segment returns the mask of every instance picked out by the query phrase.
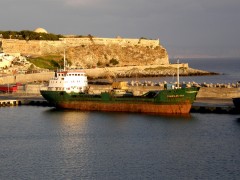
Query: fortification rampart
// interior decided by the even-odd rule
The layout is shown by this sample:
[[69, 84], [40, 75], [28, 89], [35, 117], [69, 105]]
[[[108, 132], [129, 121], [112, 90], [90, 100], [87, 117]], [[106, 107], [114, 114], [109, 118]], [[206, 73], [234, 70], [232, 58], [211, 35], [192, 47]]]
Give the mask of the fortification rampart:
[[18, 52], [22, 54], [32, 54], [41, 55], [41, 49], [40, 42], [42, 41], [29, 41], [13, 39], [2, 39], [2, 47], [4, 52], [7, 53], [14, 53]]
[[62, 38], [61, 37], [59, 41], [49, 41], [37, 40], [33, 40], [25, 41], [27, 40], [7, 39], [2, 39], [2, 45], [4, 52], [8, 53], [12, 53], [19, 52], [22, 54], [31, 55], [42, 55], [51, 53], [52, 54], [58, 53], [62, 53], [64, 47], [76, 47], [84, 45], [119, 45], [123, 47], [130, 46], [138, 46], [149, 47], [153, 48], [159, 46], [159, 40], [134, 39], [111, 38], [92, 38], [86, 37], [88, 38]]
[[71, 46], [82, 45], [89, 45], [93, 44], [100, 45], [113, 45], [117, 44], [121, 46], [133, 46], [156, 47], [160, 45], [159, 39], [155, 40], [139, 39], [132, 39], [114, 38], [92, 38], [86, 37], [88, 38], [63, 38], [59, 39], [65, 42], [64, 43]]

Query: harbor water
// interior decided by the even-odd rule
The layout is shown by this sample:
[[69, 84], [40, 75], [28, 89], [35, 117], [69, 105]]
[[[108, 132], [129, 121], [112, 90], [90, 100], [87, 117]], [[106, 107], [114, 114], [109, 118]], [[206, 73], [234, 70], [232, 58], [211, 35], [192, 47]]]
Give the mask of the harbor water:
[[[149, 114], [129, 113], [115, 113], [68, 111], [61, 111], [51, 107], [26, 106], [0, 107], [0, 179], [124, 179], [221, 179], [240, 179], [240, 173], [240, 119], [239, 115], [222, 114], [192, 113], [186, 116], [163, 116]], [[195, 82], [217, 82], [230, 83], [239, 81], [239, 75], [240, 60], [232, 59], [225, 61], [215, 59], [213, 60], [195, 60], [183, 61], [189, 63], [190, 67], [222, 73], [221, 75], [213, 76], [191, 77]]]
[[188, 116], [164, 116], [139, 114], [67, 111], [58, 111], [50, 107], [20, 106], [21, 107], [0, 108], [1, 119], [0, 122], [0, 179], [238, 179], [240, 176], [240, 143], [239, 139], [240, 135], [240, 115], [196, 114], [192, 114]]

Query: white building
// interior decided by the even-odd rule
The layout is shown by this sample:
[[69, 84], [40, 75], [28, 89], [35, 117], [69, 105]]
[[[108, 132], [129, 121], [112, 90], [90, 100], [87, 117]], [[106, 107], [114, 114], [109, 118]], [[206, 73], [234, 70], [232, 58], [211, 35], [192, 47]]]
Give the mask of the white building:
[[4, 53], [0, 53], [0, 67], [1, 69], [10, 67], [12, 63], [12, 62], [15, 58], [15, 56], [12, 56]]

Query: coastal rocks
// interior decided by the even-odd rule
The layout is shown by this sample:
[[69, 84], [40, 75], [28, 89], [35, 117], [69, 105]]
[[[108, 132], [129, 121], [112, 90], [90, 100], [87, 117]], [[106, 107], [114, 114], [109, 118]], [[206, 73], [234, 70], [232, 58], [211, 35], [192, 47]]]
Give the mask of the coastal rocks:
[[[118, 67], [110, 67], [106, 68], [109, 69], [114, 76], [120, 78], [128, 78], [147, 77], [151, 77], [172, 76], [177, 76], [177, 71], [176, 64], [172, 64], [170, 65], [166, 65], [138, 66]], [[189, 69], [187, 64], [182, 64], [180, 65], [181, 67], [179, 72], [180, 76], [209, 75], [215, 75], [218, 73], [209, 72], [190, 68]], [[87, 74], [90, 79], [99, 79], [106, 77], [106, 73], [104, 69], [105, 68], [96, 68], [93, 70], [87, 69], [85, 70]]]
[[[211, 88], [226, 88], [224, 89], [231, 88], [239, 88], [240, 86], [237, 82], [237, 84], [231, 83], [226, 84], [220, 83], [215, 83], [217, 84], [202, 82], [204, 83], [199, 83], [192, 81], [194, 82], [181, 82], [181, 85], [179, 86], [194, 87]], [[133, 80], [127, 84], [129, 84], [129, 86], [155, 86], [164, 87], [164, 85], [169, 83], [172, 84], [177, 84], [177, 82], [165, 82], [167, 81], [160, 82], [144, 81], [143, 82], [137, 81], [133, 81]]]

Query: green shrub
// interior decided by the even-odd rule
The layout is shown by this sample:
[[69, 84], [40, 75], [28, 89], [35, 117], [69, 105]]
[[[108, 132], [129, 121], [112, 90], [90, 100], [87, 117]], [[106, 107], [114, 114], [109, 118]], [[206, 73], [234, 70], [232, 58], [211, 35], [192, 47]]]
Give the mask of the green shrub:
[[115, 65], [119, 64], [118, 60], [117, 60], [113, 58], [114, 59], [112, 59], [108, 62], [113, 65]]
[[58, 35], [49, 33], [37, 33], [33, 31], [25, 30], [21, 31], [0, 31], [0, 33], [4, 39], [11, 39], [9, 38], [13, 39], [26, 40], [58, 40], [63, 37], [62, 35]]
[[38, 58], [28, 58], [27, 60], [36, 66], [40, 68], [52, 70], [54, 70], [58, 68], [60, 68], [60, 66], [59, 61], [52, 59], [48, 59], [45, 57], [46, 58], [40, 57], [36, 57]]

